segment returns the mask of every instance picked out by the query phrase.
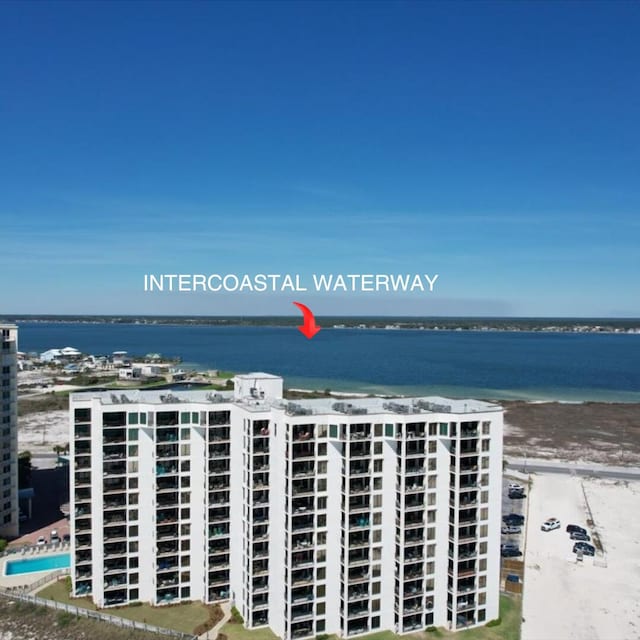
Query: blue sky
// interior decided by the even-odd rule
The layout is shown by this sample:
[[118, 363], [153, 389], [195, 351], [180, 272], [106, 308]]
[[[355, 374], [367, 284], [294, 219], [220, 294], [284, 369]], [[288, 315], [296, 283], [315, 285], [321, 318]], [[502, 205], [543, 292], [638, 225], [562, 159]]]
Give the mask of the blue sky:
[[426, 3], [399, 2], [375, 3], [0, 3], [0, 313], [176, 313], [297, 313], [289, 296], [142, 294], [143, 273], [439, 273], [433, 295], [304, 296], [317, 314], [339, 313], [640, 316], [640, 4], [623, 2], [553, 3]]

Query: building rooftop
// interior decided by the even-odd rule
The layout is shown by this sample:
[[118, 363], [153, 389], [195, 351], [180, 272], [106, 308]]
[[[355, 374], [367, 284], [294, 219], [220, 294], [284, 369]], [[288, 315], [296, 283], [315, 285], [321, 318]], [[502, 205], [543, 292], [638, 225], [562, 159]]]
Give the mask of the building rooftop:
[[[74, 402], [95, 398], [105, 405], [124, 405], [136, 403], [161, 404], [167, 405], [185, 403], [235, 404], [251, 411], [267, 411], [271, 409], [279, 409], [292, 416], [338, 414], [348, 415], [389, 414], [407, 415], [443, 413], [463, 414], [498, 411], [503, 410], [499, 405], [473, 399], [453, 399], [437, 396], [405, 397], [393, 398], [373, 397], [345, 399], [331, 397], [316, 399], [288, 400], [280, 398], [271, 398], [257, 399], [251, 397], [236, 399], [233, 391], [190, 390], [186, 391], [156, 390], [129, 390], [125, 391], [89, 391], [72, 393], [71, 398]], [[246, 374], [252, 377], [260, 374]]]

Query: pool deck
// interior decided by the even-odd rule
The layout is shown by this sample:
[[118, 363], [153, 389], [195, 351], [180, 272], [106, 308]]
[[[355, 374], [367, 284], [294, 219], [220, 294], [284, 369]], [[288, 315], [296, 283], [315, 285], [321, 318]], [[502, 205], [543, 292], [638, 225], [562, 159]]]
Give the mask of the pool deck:
[[20, 551], [0, 557], [0, 588], [24, 587], [27, 591], [34, 584], [40, 581], [48, 574], [52, 574], [61, 570], [57, 569], [12, 575], [10, 576], [5, 575], [5, 566], [8, 561], [22, 560], [41, 557], [59, 555], [70, 552], [70, 548], [69, 543], [58, 545], [54, 548], [49, 547], [46, 549], [40, 550], [36, 547], [29, 548], [24, 554]]

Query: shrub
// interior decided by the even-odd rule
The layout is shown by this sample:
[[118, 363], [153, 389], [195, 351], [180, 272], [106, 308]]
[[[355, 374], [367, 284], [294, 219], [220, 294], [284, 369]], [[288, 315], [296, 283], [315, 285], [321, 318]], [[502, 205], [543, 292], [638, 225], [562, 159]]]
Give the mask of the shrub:
[[0, 539], [0, 552], [3, 552], [6, 548], [8, 543], [7, 540], [4, 539]]
[[72, 581], [71, 576], [66, 576], [63, 580], [67, 593], [71, 593], [72, 587]]
[[502, 622], [501, 617], [497, 617], [499, 618], [489, 621], [486, 625], [486, 627], [492, 627], [499, 626]]
[[231, 622], [239, 624], [243, 624], [244, 620], [237, 608], [234, 606], [231, 610]]
[[66, 611], [60, 611], [57, 616], [57, 622], [58, 626], [62, 627], [66, 627], [70, 624], [74, 617], [72, 614]]

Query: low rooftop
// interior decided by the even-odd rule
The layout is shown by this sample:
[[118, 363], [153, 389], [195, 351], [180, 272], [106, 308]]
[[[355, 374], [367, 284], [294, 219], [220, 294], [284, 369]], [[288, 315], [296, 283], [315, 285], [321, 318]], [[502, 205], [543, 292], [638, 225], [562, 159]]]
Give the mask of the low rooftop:
[[344, 399], [331, 397], [315, 399], [289, 401], [281, 398], [268, 398], [260, 399], [250, 398], [234, 399], [234, 391], [180, 390], [127, 390], [126, 392], [114, 391], [86, 391], [71, 394], [71, 401], [84, 401], [95, 398], [105, 405], [125, 405], [139, 403], [167, 405], [186, 403], [234, 404], [251, 411], [266, 411], [272, 408], [283, 410], [287, 414], [293, 416], [337, 414], [349, 415], [386, 414], [411, 415], [427, 413], [447, 413], [462, 414], [499, 411], [503, 410], [499, 405], [473, 399], [453, 399], [435, 396], [389, 398], [375, 397]]

